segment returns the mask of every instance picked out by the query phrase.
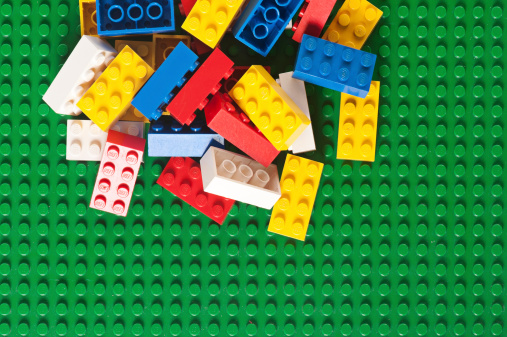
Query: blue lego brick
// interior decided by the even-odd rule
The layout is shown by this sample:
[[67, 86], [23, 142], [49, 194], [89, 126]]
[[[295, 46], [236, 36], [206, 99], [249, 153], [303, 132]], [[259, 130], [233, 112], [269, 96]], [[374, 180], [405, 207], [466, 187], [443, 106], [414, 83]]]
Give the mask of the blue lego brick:
[[293, 77], [313, 84], [363, 98], [366, 97], [369, 91], [376, 60], [376, 55], [304, 34], [299, 50], [294, 72]]
[[189, 125], [182, 125], [171, 116], [162, 116], [158, 121], [151, 123], [148, 135], [148, 156], [153, 157], [202, 157], [211, 145], [224, 149], [224, 138], [211, 130], [206, 124], [203, 119], [197, 118]]
[[181, 87], [186, 80], [185, 75], [189, 72], [193, 72], [198, 66], [198, 56], [189, 49], [184, 43], [180, 42], [169, 55], [156, 72], [150, 78], [147, 82], [134, 98], [131, 104], [150, 120], [155, 120], [159, 118], [165, 110], [165, 106], [170, 102], [174, 95], [173, 90], [178, 87]]
[[175, 29], [174, 5], [173, 0], [96, 0], [96, 14], [98, 35], [105, 36], [117, 36], [135, 34], [149, 34], [167, 32], [173, 32]]
[[268, 54], [304, 0], [251, 0], [239, 18], [233, 29], [234, 37], [255, 51], [264, 56]]

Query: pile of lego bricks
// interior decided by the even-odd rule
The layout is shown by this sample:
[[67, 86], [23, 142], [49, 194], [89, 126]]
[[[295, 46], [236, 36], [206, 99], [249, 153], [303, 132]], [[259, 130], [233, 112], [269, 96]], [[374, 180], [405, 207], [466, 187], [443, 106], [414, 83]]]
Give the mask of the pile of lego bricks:
[[[384, 13], [366, 0], [346, 0], [323, 34], [323, 29], [337, 0], [234, 0], [182, 0], [179, 9], [186, 18], [181, 27], [191, 35], [168, 35], [175, 30], [173, 0], [138, 1], [134, 0], [80, 0], [82, 37], [43, 97], [44, 101], [58, 114], [75, 116], [82, 113], [90, 119], [68, 119], [67, 124], [67, 160], [101, 161], [90, 203], [91, 208], [127, 217], [131, 197], [145, 150], [144, 123], [150, 123], [147, 139], [147, 156], [170, 158], [157, 183], [218, 223], [222, 223], [236, 201], [272, 210], [268, 231], [304, 241], [324, 164], [293, 155], [316, 150], [304, 82], [342, 92], [336, 158], [374, 162], [380, 83], [372, 80], [377, 55], [360, 50]], [[231, 32], [237, 40], [264, 57], [268, 54], [299, 9], [299, 15], [293, 26], [293, 38], [300, 46], [293, 72], [280, 73], [275, 81], [268, 66], [235, 66], [233, 60], [220, 50], [219, 44], [224, 34]], [[280, 177], [273, 161], [282, 151], [289, 151]], [[131, 41], [121, 36], [152, 34], [152, 41]], [[223, 149], [226, 140], [245, 153], [235, 153]], [[100, 37], [114, 37], [115, 48]]]

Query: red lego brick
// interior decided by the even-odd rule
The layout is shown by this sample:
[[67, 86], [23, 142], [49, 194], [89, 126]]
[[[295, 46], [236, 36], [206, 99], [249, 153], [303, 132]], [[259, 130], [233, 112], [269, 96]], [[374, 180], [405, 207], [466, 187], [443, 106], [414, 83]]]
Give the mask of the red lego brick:
[[[186, 17], [190, 12], [195, 4], [196, 4], [197, 0], [181, 0], [181, 5], [180, 10], [181, 14]], [[182, 12], [181, 10], [182, 8], [183, 10]]]
[[[193, 51], [198, 55], [200, 56], [210, 52], [212, 51], [212, 48], [211, 48], [199, 40], [193, 37], [192, 36], [192, 41], [190, 46], [192, 50]], [[217, 45], [216, 48], [219, 48], [220, 46], [221, 45]]]
[[127, 215], [128, 210], [144, 151], [145, 143], [145, 139], [116, 131], [110, 130], [107, 139], [92, 196], [90, 207], [96, 209], [123, 216]]
[[[229, 78], [225, 80], [224, 84], [222, 87], [221, 91], [225, 93], [229, 93], [229, 92], [243, 75], [249, 70], [251, 66], [234, 66], [233, 68], [233, 72]], [[272, 68], [269, 66], [263, 66], [266, 70], [269, 74]]]
[[219, 134], [246, 154], [264, 166], [268, 167], [280, 152], [270, 142], [238, 107], [234, 105], [232, 99], [226, 94], [218, 92], [205, 108], [205, 116], [208, 127]]
[[233, 205], [235, 200], [222, 197], [212, 194], [204, 192], [201, 171], [199, 163], [188, 157], [172, 157], [168, 163], [157, 181], [158, 184], [186, 202], [213, 220], [220, 224], [224, 221]]
[[208, 95], [214, 95], [220, 88], [220, 82], [222, 78], [227, 79], [232, 73], [234, 63], [221, 51], [217, 47], [210, 55], [189, 80], [170, 102], [166, 109], [172, 116], [182, 124], [189, 124], [194, 120], [195, 116], [194, 112], [198, 109], [202, 110], [208, 102]]
[[299, 14], [299, 17], [294, 24], [292, 30], [295, 32], [292, 38], [300, 44], [304, 33], [315, 37], [319, 37], [328, 18], [337, 0], [306, 0]]

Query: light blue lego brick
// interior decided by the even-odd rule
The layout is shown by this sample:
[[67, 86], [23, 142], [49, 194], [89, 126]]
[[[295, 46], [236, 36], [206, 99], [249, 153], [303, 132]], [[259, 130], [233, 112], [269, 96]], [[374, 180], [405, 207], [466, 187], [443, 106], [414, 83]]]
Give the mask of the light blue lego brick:
[[149, 34], [167, 32], [171, 32], [175, 30], [174, 8], [174, 4], [173, 0], [96, 0], [97, 12], [97, 25], [98, 35], [105, 36], [117, 36], [135, 34]]
[[293, 77], [313, 84], [363, 98], [366, 97], [369, 91], [376, 60], [376, 55], [363, 51], [351, 48], [304, 34], [299, 50], [294, 72]]
[[198, 56], [189, 49], [184, 43], [180, 42], [169, 55], [156, 72], [150, 78], [147, 82], [134, 98], [131, 104], [150, 120], [155, 120], [159, 118], [174, 95], [172, 92], [175, 88], [182, 86], [186, 79], [185, 76], [188, 72], [193, 72], [198, 66]]
[[233, 29], [234, 37], [255, 51], [264, 56], [268, 54], [294, 15], [302, 4], [304, 0], [251, 0], [239, 18]]
[[197, 119], [192, 122], [190, 126], [186, 125], [182, 125], [170, 116], [163, 116], [158, 120], [151, 124], [148, 134], [148, 156], [153, 157], [202, 157], [210, 146], [224, 148], [224, 138], [211, 130], [207, 126], [203, 119]]

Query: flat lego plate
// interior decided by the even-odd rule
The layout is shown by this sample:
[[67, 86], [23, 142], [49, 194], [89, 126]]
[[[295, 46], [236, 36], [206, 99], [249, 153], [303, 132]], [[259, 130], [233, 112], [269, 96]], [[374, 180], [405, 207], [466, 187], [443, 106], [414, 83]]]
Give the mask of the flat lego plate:
[[[65, 160], [66, 116], [56, 115], [40, 98], [79, 39], [78, 0], [2, 0], [0, 7], [0, 308], [0, 334], [8, 336], [82, 336], [275, 337], [480, 336], [506, 336], [507, 205], [505, 201], [507, 181], [505, 78], [507, 33], [502, 31], [507, 13], [502, 0], [400, 1], [371, 0], [385, 14], [362, 49], [378, 54], [374, 80], [381, 80], [379, 114], [375, 163], [336, 160], [340, 94], [311, 85], [306, 86], [318, 150], [300, 155], [325, 164], [306, 240], [302, 242], [267, 232], [271, 212], [237, 202], [221, 227], [155, 183], [168, 159], [144, 157], [127, 218], [115, 216], [88, 208], [99, 164]], [[273, 76], [292, 70], [298, 46], [291, 38], [292, 32], [286, 30], [267, 58], [263, 58], [227, 34], [220, 47], [238, 65], [270, 65]], [[281, 154], [274, 163], [282, 170], [286, 155]]]

